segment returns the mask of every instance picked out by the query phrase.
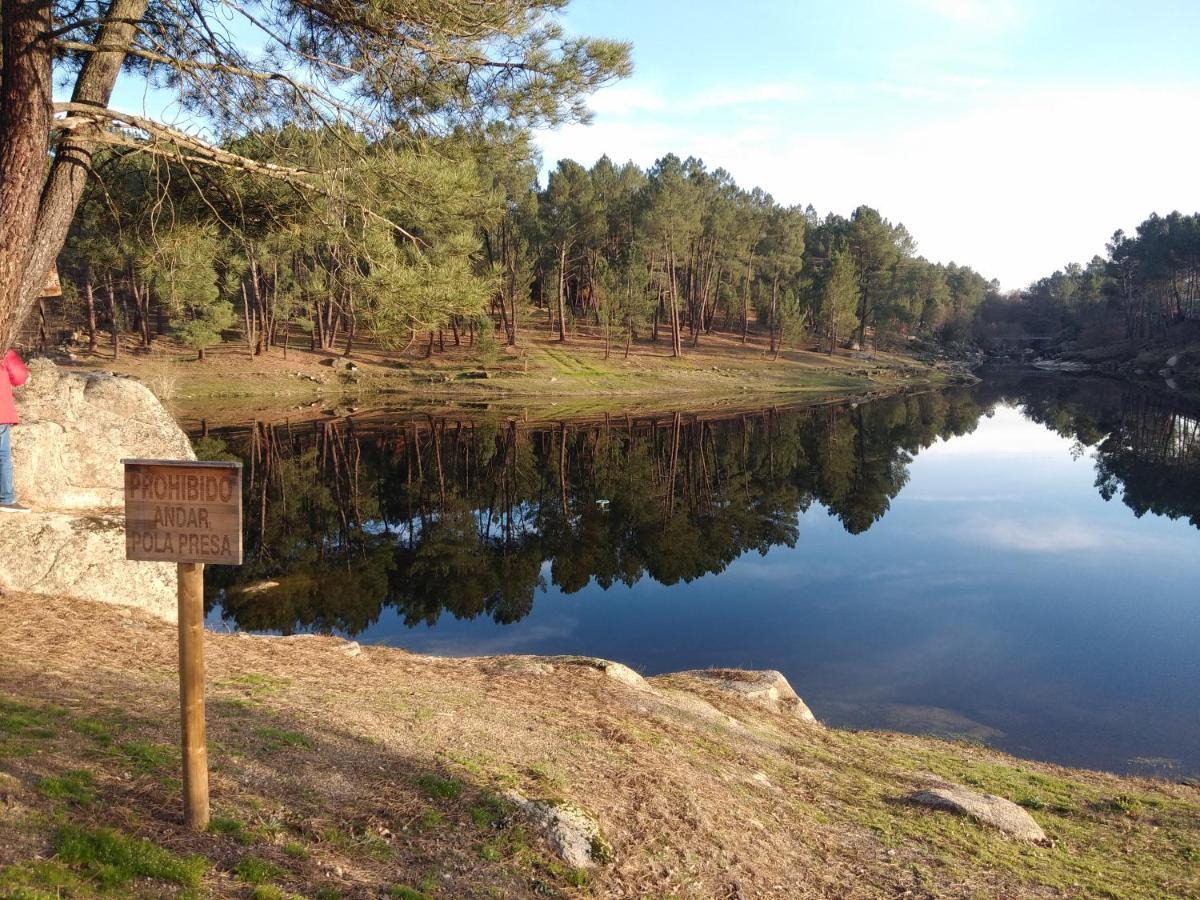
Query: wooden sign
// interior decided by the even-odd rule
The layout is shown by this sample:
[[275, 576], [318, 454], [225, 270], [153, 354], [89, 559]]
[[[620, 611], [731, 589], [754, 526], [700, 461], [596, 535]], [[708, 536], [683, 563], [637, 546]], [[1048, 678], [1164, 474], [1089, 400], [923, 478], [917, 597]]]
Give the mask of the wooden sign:
[[241, 463], [177, 461], [169, 460], [123, 460], [125, 467], [126, 558], [130, 560], [227, 565], [240, 565], [242, 561], [242, 514]]
[[142, 561], [172, 561], [178, 563], [178, 631], [181, 720], [183, 819], [190, 828], [204, 831], [210, 820], [204, 693], [204, 564], [241, 565], [242, 557], [241, 463], [125, 459], [126, 559]]

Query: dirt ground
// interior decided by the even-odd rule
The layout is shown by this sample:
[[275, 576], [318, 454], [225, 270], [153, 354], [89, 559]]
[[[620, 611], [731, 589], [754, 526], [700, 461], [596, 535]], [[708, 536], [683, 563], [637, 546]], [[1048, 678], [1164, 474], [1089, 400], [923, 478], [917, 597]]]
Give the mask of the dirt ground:
[[[135, 611], [63, 599], [11, 595], [0, 598], [0, 896], [423, 897], [857, 897], [1200, 896], [1200, 789], [1193, 785], [1125, 778], [1014, 759], [976, 744], [890, 734], [829, 729], [716, 692], [698, 680], [674, 675], [650, 679], [649, 689], [616, 680], [584, 660], [516, 658], [445, 659], [319, 637], [207, 636], [208, 731], [214, 819], [209, 831], [196, 835], [181, 826], [175, 627]], [[1025, 845], [953, 815], [913, 807], [901, 799], [929, 774], [1004, 796], [1023, 805], [1049, 833], [1053, 847]], [[550, 804], [571, 803], [596, 820], [604, 837], [603, 863], [582, 871], [562, 864], [536, 825], [503, 798], [510, 789]]]
[[[116, 361], [103, 339], [96, 353], [75, 347], [69, 366], [135, 376], [147, 383], [189, 425], [204, 419], [212, 424], [270, 416], [321, 415], [390, 403], [421, 404], [467, 403], [584, 412], [598, 408], [726, 404], [767, 398], [847, 395], [944, 381], [954, 373], [921, 363], [903, 354], [841, 351], [831, 357], [810, 343], [785, 349], [774, 360], [767, 336], [751, 333], [745, 345], [738, 334], [705, 334], [697, 347], [686, 347], [683, 359], [671, 358], [668, 339], [636, 341], [626, 359], [623, 346], [614, 346], [606, 359], [603, 340], [595, 329], [579, 328], [564, 345], [543, 328], [526, 328], [517, 347], [500, 345], [486, 354], [463, 338], [457, 347], [447, 333], [445, 349], [426, 357], [424, 343], [401, 351], [359, 342], [347, 360], [342, 347], [329, 351], [274, 347], [255, 357], [242, 342], [228, 341], [207, 351], [205, 361], [167, 337], [158, 337], [148, 351], [128, 340]], [[352, 372], [341, 367], [346, 361], [354, 364]]]

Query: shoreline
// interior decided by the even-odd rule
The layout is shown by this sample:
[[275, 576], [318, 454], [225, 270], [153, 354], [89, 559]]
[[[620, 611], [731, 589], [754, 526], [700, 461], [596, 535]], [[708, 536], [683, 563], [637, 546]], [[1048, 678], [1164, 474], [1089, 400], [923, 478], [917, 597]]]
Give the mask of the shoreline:
[[641, 344], [628, 360], [617, 356], [605, 360], [596, 339], [581, 334], [565, 346], [539, 336], [526, 346], [482, 359], [465, 347], [432, 359], [399, 358], [383, 351], [357, 350], [352, 360], [333, 352], [293, 350], [285, 361], [277, 352], [255, 358], [229, 344], [199, 362], [162, 338], [151, 353], [127, 353], [115, 362], [103, 354], [75, 356], [64, 365], [83, 372], [109, 372], [142, 380], [181, 420], [219, 422], [250, 415], [335, 415], [341, 410], [403, 406], [425, 408], [482, 404], [523, 414], [526, 408], [551, 411], [673, 408], [845, 398], [915, 387], [926, 388], [973, 381], [966, 369], [952, 361], [923, 362], [905, 354], [842, 352], [832, 356], [810, 350], [787, 350], [773, 361], [757, 337], [745, 346], [723, 334], [677, 359], [664, 355], [661, 345]]
[[[160, 847], [178, 866], [129, 877], [128, 894], [234, 896], [455, 897], [498, 891], [506, 896], [603, 896], [654, 893], [727, 894], [731, 882], [746, 896], [894, 896], [908, 891], [956, 896], [1092, 893], [1182, 895], [1199, 890], [1200, 787], [1068, 768], [1011, 757], [979, 745], [883, 732], [845, 731], [810, 723], [786, 697], [735, 695], [694, 672], [643, 679], [624, 667], [579, 658], [513, 657], [440, 658], [327, 638], [207, 634], [209, 735], [215, 825], [205, 834], [188, 833], [178, 822], [177, 690], [173, 626], [138, 611], [78, 601], [8, 595], [0, 604], [0, 770], [0, 890], [44, 890], [51, 882], [86, 897], [96, 873], [63, 848], [64, 834], [98, 835]], [[916, 806], [903, 798], [933, 777], [1016, 801], [1044, 829], [1051, 847], [1031, 844], [960, 816]], [[598, 828], [593, 861], [570, 864], [539, 824], [548, 811], [573, 809]]]

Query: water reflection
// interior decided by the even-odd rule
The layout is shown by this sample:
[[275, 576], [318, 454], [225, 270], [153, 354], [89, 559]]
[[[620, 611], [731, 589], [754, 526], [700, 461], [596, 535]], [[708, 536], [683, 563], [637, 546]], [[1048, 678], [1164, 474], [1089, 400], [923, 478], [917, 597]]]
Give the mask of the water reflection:
[[[724, 417], [682, 414], [531, 426], [514, 419], [394, 418], [251, 425], [197, 439], [200, 455], [244, 460], [247, 565], [208, 573], [225, 621], [245, 630], [363, 632], [391, 608], [407, 626], [436, 623], [444, 614], [512, 623], [529, 616], [541, 588], [572, 595], [591, 584], [632, 586], [646, 579], [668, 586], [721, 572], [743, 554], [797, 544], [799, 516], [816, 504], [854, 536], [872, 529], [906, 485], [912, 459], [936, 440], [967, 434], [998, 405], [1019, 404], [1025, 415], [1075, 442], [1075, 453], [1094, 455], [1097, 487], [1105, 501], [1119, 496], [1138, 517], [1147, 511], [1200, 525], [1200, 418], [1164, 397], [1111, 382], [1000, 373], [974, 388], [925, 393], [854, 405], [762, 410]], [[1000, 548], [1087, 548], [1088, 533], [1064, 522], [1033, 529], [1028, 522], [983, 519], [979, 528]]]

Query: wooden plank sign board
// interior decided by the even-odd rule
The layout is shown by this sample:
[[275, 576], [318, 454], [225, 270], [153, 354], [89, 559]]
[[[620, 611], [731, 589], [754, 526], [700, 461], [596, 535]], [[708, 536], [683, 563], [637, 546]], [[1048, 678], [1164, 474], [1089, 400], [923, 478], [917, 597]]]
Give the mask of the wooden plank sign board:
[[225, 565], [240, 565], [243, 557], [241, 463], [129, 459], [122, 461], [125, 467], [124, 482], [126, 522], [126, 558], [130, 560]]

